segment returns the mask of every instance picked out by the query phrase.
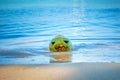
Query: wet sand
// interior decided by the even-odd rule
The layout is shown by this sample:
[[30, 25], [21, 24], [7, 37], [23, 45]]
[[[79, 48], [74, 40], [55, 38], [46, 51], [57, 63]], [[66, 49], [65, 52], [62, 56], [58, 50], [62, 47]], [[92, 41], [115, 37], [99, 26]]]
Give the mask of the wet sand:
[[52, 63], [54, 64], [38, 65], [1, 65], [0, 68], [0, 80], [120, 80], [120, 63], [58, 63], [60, 64]]

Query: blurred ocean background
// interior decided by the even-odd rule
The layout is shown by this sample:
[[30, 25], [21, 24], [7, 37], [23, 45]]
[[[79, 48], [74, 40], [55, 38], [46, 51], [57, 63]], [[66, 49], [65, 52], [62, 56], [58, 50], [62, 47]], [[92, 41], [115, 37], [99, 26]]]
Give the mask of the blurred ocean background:
[[28, 8], [12, 8], [0, 9], [0, 64], [49, 64], [50, 58], [49, 43], [52, 38], [59, 34], [63, 35], [71, 40], [73, 46], [73, 50], [71, 51], [72, 57], [72, 63], [81, 62], [120, 62], [120, 8], [108, 8], [90, 9], [86, 9], [83, 7], [40, 7], [34, 8], [36, 7], [32, 7]]

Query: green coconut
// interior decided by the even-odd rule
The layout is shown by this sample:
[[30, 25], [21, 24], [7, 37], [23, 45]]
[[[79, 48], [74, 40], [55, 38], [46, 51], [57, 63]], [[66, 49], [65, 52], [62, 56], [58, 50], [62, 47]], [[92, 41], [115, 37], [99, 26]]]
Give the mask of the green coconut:
[[72, 45], [70, 40], [67, 38], [61, 35], [57, 35], [56, 37], [52, 39], [49, 45], [49, 47], [50, 51], [55, 52], [66, 52], [71, 50], [72, 49]]

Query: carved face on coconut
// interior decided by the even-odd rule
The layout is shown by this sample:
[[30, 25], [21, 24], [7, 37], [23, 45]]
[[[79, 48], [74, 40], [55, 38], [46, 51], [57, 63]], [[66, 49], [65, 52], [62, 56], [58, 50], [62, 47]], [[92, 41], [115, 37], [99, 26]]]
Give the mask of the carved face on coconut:
[[64, 37], [65, 36], [59, 35], [57, 36], [51, 40], [49, 47], [50, 51], [55, 52], [64, 52], [72, 50], [71, 49], [71, 43], [69, 39]]

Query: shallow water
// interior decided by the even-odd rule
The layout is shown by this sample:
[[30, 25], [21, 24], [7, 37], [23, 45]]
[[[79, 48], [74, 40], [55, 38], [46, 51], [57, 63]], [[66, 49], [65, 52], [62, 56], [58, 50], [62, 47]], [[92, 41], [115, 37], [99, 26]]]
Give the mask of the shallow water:
[[72, 55], [71, 61], [72, 63], [81, 62], [120, 62], [120, 9], [87, 9], [81, 10], [81, 8], [63, 7], [47, 7], [41, 8], [43, 7], [39, 8], [28, 8], [4, 9], [0, 9], [0, 64], [48, 64], [50, 63], [50, 59], [49, 52], [50, 54], [49, 47], [49, 43], [51, 39], [55, 36], [59, 34], [61, 34], [65, 36], [71, 40], [73, 46], [73, 50], [70, 52]]

